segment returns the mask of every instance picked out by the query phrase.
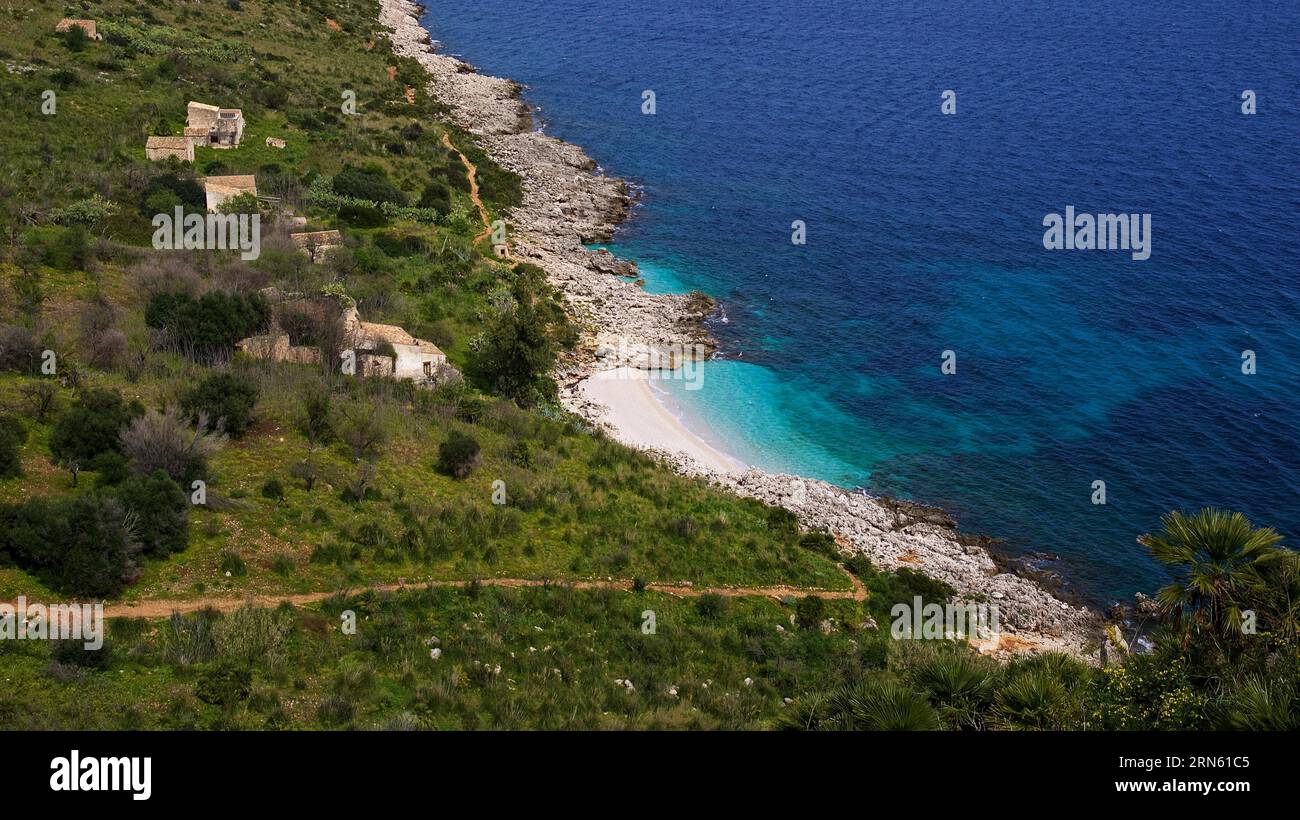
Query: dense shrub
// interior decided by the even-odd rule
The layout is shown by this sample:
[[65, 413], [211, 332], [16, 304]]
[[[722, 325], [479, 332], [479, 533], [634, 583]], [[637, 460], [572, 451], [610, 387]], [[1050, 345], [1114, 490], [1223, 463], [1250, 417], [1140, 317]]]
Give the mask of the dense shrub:
[[26, 441], [27, 431], [20, 421], [15, 417], [8, 415], [0, 415], [0, 479], [15, 477], [21, 475], [21, 462], [19, 450], [22, 444]]
[[93, 257], [89, 236], [83, 226], [62, 227], [56, 226], [43, 226], [25, 231], [19, 240], [29, 253], [35, 253], [45, 265], [66, 272], [86, 269], [92, 263]]
[[807, 629], [816, 628], [825, 617], [825, 601], [820, 597], [813, 595], [801, 597], [796, 606], [796, 617], [800, 626]]
[[184, 293], [158, 293], [150, 299], [145, 312], [145, 320], [148, 327], [167, 331], [171, 345], [195, 359], [205, 360], [229, 354], [240, 339], [263, 332], [268, 325], [271, 313], [269, 305], [260, 295], [229, 294], [213, 290], [196, 299]]
[[121, 453], [120, 433], [132, 420], [144, 414], [144, 409], [137, 400], [127, 404], [119, 392], [107, 389], [92, 389], [82, 393], [74, 405], [59, 417], [52, 430], [49, 444], [51, 452], [58, 461], [65, 463], [77, 463], [88, 467], [100, 453]]
[[280, 501], [284, 500], [284, 490], [283, 485], [278, 478], [272, 477], [265, 482], [261, 488], [261, 495], [266, 498], [273, 500]]
[[193, 423], [200, 424], [201, 418], [206, 420], [207, 429], [213, 430], [220, 429], [235, 437], [242, 435], [251, 423], [253, 409], [259, 397], [258, 387], [246, 376], [232, 372], [221, 372], [208, 375], [196, 386], [182, 397], [181, 408]]
[[475, 439], [458, 431], [452, 431], [446, 440], [439, 447], [438, 467], [439, 471], [457, 478], [463, 478], [469, 475], [478, 461], [480, 453], [480, 445]]
[[116, 487], [112, 491], [134, 518], [135, 532], [145, 555], [160, 558], [187, 549], [189, 533], [189, 501], [184, 491], [161, 469], [148, 476], [132, 476]]
[[107, 668], [111, 663], [113, 656], [111, 645], [106, 642], [97, 649], [87, 648], [85, 638], [70, 638], [51, 641], [51, 654], [54, 662], [65, 667], [99, 670]]
[[346, 226], [358, 228], [376, 228], [388, 225], [388, 219], [380, 209], [371, 206], [358, 204], [346, 204], [339, 207], [337, 214], [339, 220]]
[[118, 498], [108, 495], [89, 494], [75, 497], [54, 499], [36, 497], [21, 506], [0, 508], [0, 549], [20, 567], [34, 574], [50, 587], [67, 594], [82, 596], [109, 597], [117, 595], [138, 573], [137, 556], [141, 546], [132, 537], [125, 507]]
[[337, 194], [357, 199], [379, 203], [390, 202], [403, 207], [407, 204], [407, 197], [388, 177], [382, 167], [371, 165], [362, 168], [346, 165], [332, 180], [333, 189]]

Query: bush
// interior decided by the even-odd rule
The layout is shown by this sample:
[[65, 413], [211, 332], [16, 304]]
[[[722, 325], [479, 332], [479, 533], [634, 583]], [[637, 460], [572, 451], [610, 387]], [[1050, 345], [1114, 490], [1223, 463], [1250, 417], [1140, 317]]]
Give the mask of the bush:
[[16, 477], [22, 475], [19, 448], [25, 443], [27, 436], [27, 431], [20, 421], [15, 417], [8, 415], [0, 415], [0, 479]]
[[835, 559], [840, 557], [839, 549], [832, 535], [824, 531], [813, 531], [802, 536], [799, 541], [800, 546], [815, 553]]
[[131, 422], [121, 433], [121, 453], [130, 458], [133, 469], [140, 475], [150, 475], [160, 470], [174, 481], [188, 488], [195, 479], [203, 478], [207, 472], [207, 459], [217, 452], [222, 442], [220, 437], [188, 426], [175, 409], [169, 407], [162, 414], [152, 410]]
[[221, 553], [219, 567], [220, 571], [233, 577], [238, 577], [246, 575], [247, 571], [247, 565], [243, 558], [236, 552], [232, 550], [226, 550]]
[[445, 474], [458, 478], [466, 478], [478, 462], [480, 451], [479, 443], [473, 438], [458, 431], [452, 431], [446, 440], [439, 447], [438, 469]]
[[272, 477], [265, 482], [261, 489], [261, 495], [266, 498], [278, 501], [283, 501], [284, 497], [284, 489], [282, 484], [278, 478]]
[[72, 52], [82, 52], [90, 41], [90, 39], [85, 30], [79, 25], [71, 25], [61, 33], [61, 38], [65, 47]]
[[106, 642], [97, 649], [87, 649], [85, 639], [75, 638], [56, 640], [51, 642], [51, 652], [53, 660], [60, 665], [89, 669], [101, 670], [106, 668], [111, 664], [112, 652], [110, 645]]
[[160, 292], [151, 298], [145, 310], [146, 326], [168, 332], [172, 346], [196, 359], [207, 360], [231, 354], [237, 341], [264, 331], [270, 320], [271, 310], [264, 298], [257, 294], [245, 295], [212, 291], [196, 299], [184, 293]]
[[814, 595], [802, 597], [796, 606], [796, 617], [799, 624], [804, 628], [817, 628], [825, 616], [825, 603], [823, 599]]
[[137, 556], [140, 545], [133, 539], [124, 505], [116, 498], [108, 495], [89, 494], [81, 496], [52, 500], [40, 497], [32, 499], [21, 506], [0, 509], [0, 549], [21, 568], [34, 574], [52, 588], [71, 595], [97, 597], [115, 597], [138, 573]]
[[24, 373], [33, 373], [38, 369], [42, 351], [29, 329], [16, 325], [0, 325], [0, 370]]
[[189, 500], [184, 491], [161, 469], [148, 476], [132, 476], [111, 490], [135, 519], [135, 534], [146, 556], [161, 558], [186, 550], [189, 538]]
[[181, 398], [181, 407], [193, 423], [204, 425], [210, 430], [222, 430], [237, 438], [248, 429], [259, 394], [257, 386], [246, 376], [230, 372], [219, 372], [207, 376], [192, 390]]
[[333, 190], [340, 195], [357, 199], [379, 203], [390, 202], [400, 206], [407, 206], [407, 199], [404, 193], [393, 184], [381, 167], [372, 165], [360, 169], [346, 164], [343, 169], [332, 179]]
[[248, 698], [252, 685], [252, 678], [250, 670], [219, 666], [212, 669], [206, 670], [200, 675], [195, 688], [195, 695], [202, 701], [211, 705], [222, 706], [231, 706]]
[[144, 409], [137, 400], [127, 404], [119, 392], [107, 389], [92, 389], [82, 393], [74, 405], [57, 420], [51, 433], [49, 445], [51, 452], [58, 461], [89, 466], [100, 453], [121, 453], [120, 434], [124, 427], [143, 414]]
[[700, 617], [711, 620], [717, 620], [724, 616], [727, 610], [727, 601], [723, 596], [716, 593], [705, 593], [696, 599], [695, 610]]

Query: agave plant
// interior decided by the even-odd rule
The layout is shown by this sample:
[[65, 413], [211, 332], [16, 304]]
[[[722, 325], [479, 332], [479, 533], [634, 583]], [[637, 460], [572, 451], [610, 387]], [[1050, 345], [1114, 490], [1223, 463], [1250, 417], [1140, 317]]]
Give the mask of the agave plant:
[[1144, 535], [1138, 539], [1155, 559], [1175, 569], [1176, 579], [1157, 593], [1156, 600], [1169, 621], [1182, 630], [1185, 644], [1194, 633], [1205, 634], [1219, 646], [1231, 643], [1241, 632], [1243, 602], [1253, 602], [1265, 587], [1262, 572], [1269, 562], [1279, 559], [1286, 552], [1278, 547], [1281, 537], [1271, 528], [1254, 528], [1244, 514], [1208, 508], [1192, 516], [1174, 511], [1162, 518], [1163, 532], [1158, 535]]

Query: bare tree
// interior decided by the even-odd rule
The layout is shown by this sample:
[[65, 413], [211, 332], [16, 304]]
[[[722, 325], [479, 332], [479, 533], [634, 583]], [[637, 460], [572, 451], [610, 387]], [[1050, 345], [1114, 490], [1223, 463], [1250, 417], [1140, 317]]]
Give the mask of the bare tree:
[[59, 388], [58, 383], [50, 379], [38, 379], [22, 385], [19, 389], [20, 394], [28, 405], [30, 409], [30, 413], [38, 423], [43, 423], [54, 408], [57, 400]]
[[226, 436], [219, 432], [207, 432], [207, 414], [199, 413], [197, 427], [189, 427], [175, 406], [168, 406], [162, 414], [152, 409], [135, 420], [120, 433], [124, 455], [131, 459], [136, 472], [147, 475], [161, 469], [179, 483], [203, 474], [206, 468], [206, 461], [224, 444]]

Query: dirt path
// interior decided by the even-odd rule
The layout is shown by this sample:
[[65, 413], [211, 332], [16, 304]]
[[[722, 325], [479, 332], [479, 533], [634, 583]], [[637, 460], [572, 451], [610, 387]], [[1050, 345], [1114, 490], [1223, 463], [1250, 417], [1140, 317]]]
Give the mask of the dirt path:
[[[335, 592], [316, 592], [290, 595], [253, 595], [241, 597], [208, 597], [184, 600], [159, 599], [105, 605], [105, 617], [129, 617], [166, 618], [174, 612], [187, 613], [209, 608], [224, 612], [236, 609], [246, 604], [273, 607], [285, 602], [298, 606], [319, 602], [333, 596]], [[846, 571], [845, 575], [852, 581], [852, 591], [792, 587], [781, 585], [766, 587], [722, 587], [712, 588], [663, 584], [647, 584], [647, 590], [682, 597], [697, 597], [710, 593], [728, 597], [772, 597], [815, 595], [828, 600], [867, 600], [867, 590], [856, 577]], [[548, 584], [579, 589], [610, 589], [629, 591], [633, 588], [632, 580], [586, 581], [566, 581], [505, 578], [479, 578], [481, 585], [515, 588], [540, 587]], [[393, 591], [462, 586], [468, 582], [464, 580], [438, 580], [418, 583], [399, 583], [375, 585], [356, 590]]]
[[488, 212], [482, 201], [477, 180], [477, 167], [453, 144], [448, 133], [443, 132], [442, 137], [442, 143], [450, 150], [457, 154], [466, 169], [470, 186], [470, 196], [479, 213], [482, 222], [484, 226], [484, 230], [474, 237], [473, 242], [476, 244], [488, 236], [492, 230], [491, 223]]

